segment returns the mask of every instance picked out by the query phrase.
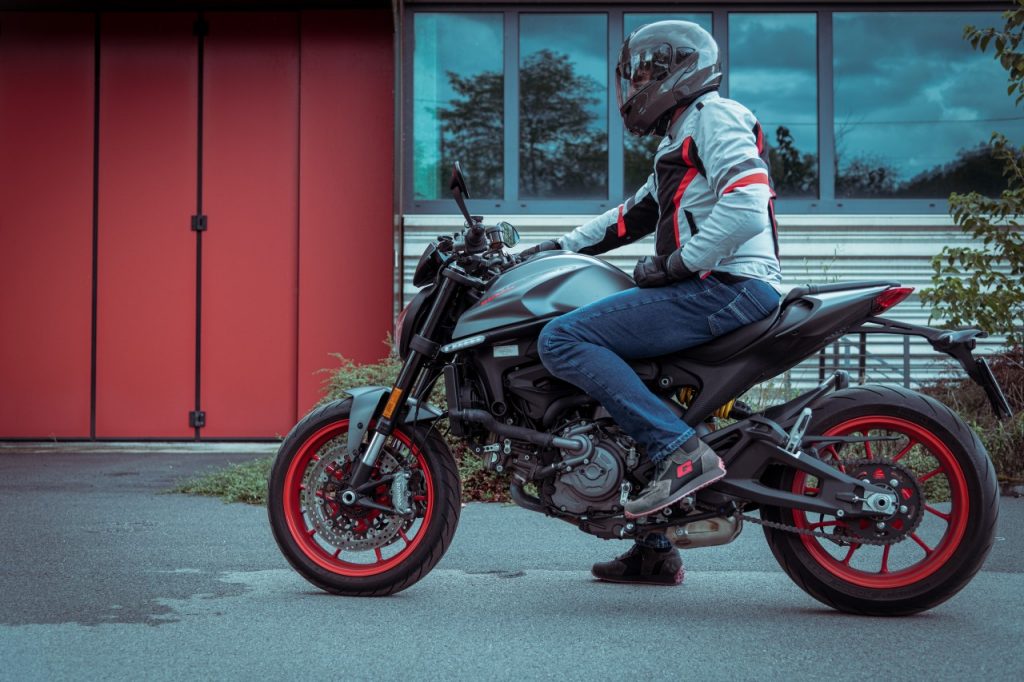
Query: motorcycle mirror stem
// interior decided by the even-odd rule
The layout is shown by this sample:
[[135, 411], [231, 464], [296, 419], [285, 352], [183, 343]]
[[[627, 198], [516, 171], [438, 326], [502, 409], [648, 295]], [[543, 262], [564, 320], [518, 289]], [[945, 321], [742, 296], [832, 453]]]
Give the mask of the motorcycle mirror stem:
[[467, 250], [471, 253], [486, 250], [487, 246], [484, 230], [480, 224], [482, 217], [470, 215], [465, 200], [470, 197], [463, 172], [460, 164], [457, 160], [454, 164], [450, 185], [455, 200], [462, 214], [466, 218], [467, 231], [465, 239]]

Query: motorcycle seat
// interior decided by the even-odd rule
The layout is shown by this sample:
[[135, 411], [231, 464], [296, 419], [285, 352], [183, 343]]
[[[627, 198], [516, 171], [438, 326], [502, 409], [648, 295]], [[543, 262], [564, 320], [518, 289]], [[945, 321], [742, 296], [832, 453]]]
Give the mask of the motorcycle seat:
[[795, 287], [788, 292], [774, 312], [758, 322], [743, 326], [736, 330], [706, 343], [680, 352], [676, 356], [711, 364], [726, 360], [754, 343], [770, 331], [778, 321], [783, 310], [796, 301], [804, 297], [818, 294], [890, 286], [899, 286], [899, 282], [887, 281], [853, 281]]

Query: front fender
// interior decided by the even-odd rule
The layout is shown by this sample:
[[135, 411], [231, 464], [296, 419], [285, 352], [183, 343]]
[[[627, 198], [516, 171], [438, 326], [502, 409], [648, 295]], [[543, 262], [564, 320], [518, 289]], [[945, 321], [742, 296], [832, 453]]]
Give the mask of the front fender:
[[[357, 455], [359, 446], [370, 423], [382, 408], [390, 393], [391, 388], [382, 386], [366, 386], [346, 390], [353, 397], [349, 417], [350, 421], [348, 437], [348, 450], [353, 456]], [[395, 422], [401, 424], [433, 421], [442, 416], [443, 412], [431, 403], [420, 402], [413, 398], [408, 398], [404, 409]]]

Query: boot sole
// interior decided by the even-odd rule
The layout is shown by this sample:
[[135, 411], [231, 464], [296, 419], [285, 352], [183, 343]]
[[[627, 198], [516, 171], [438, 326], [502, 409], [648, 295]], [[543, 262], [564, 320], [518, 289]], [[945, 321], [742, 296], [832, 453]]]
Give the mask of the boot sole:
[[650, 515], [675, 504], [682, 499], [722, 479], [727, 473], [721, 458], [718, 458], [718, 469], [706, 473], [694, 480], [694, 485], [682, 488], [660, 505], [642, 512], [634, 512], [624, 511], [625, 518], [630, 519], [635, 519]]
[[626, 584], [647, 585], [669, 587], [673, 587], [683, 584], [685, 576], [685, 570], [681, 566], [673, 576], [673, 582], [645, 580], [641, 579], [620, 579], [599, 577], [591, 573], [596, 582], [605, 582], [619, 584]]

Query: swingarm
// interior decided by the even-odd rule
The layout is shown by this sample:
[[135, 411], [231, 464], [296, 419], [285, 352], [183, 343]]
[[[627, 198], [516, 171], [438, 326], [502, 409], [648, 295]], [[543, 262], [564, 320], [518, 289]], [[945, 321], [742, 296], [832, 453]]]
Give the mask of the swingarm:
[[[723, 503], [729, 498], [747, 500], [762, 505], [797, 509], [842, 518], [858, 518], [892, 514], [900, 506], [897, 494], [892, 488], [857, 479], [825, 463], [818, 456], [818, 447], [841, 443], [895, 440], [889, 436], [818, 436], [805, 434], [811, 411], [806, 407], [788, 434], [776, 421], [757, 414], [715, 433], [708, 443], [717, 449], [716, 443], [733, 442], [719, 450], [728, 472], [725, 477], [701, 493], [701, 498], [713, 504], [721, 494]], [[817, 479], [817, 493], [812, 496], [778, 489], [762, 482], [772, 465], [799, 470]], [[814, 443], [815, 447], [806, 447], [806, 443]]]

